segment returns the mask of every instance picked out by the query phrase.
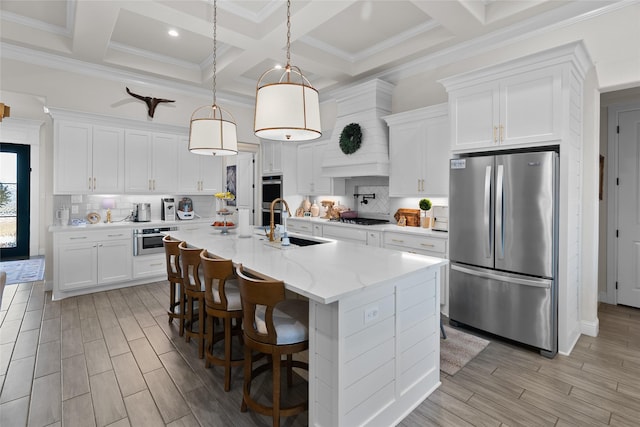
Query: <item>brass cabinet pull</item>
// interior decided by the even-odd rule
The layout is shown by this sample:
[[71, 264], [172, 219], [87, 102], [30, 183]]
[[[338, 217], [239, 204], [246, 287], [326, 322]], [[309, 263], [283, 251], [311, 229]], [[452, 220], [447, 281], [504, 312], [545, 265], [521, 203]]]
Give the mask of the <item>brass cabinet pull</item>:
[[433, 244], [429, 244], [421, 243], [421, 246], [428, 247], [435, 247], [435, 245]]
[[422, 192], [426, 191], [424, 189], [424, 184], [425, 180], [423, 178], [421, 181], [421, 190]]
[[149, 179], [148, 184], [148, 189], [150, 190], [152, 189], [151, 184], [151, 179]]
[[399, 243], [404, 243], [404, 241], [399, 239], [390, 239], [394, 242]]
[[160, 266], [164, 264], [161, 263], [154, 263], [150, 264], [150, 266]]
[[68, 239], [73, 240], [85, 239], [88, 237], [84, 236], [79, 236], [81, 237], [71, 237]]
[[493, 126], [493, 135], [494, 143], [497, 143], [498, 142], [497, 137], [497, 127], [495, 126]]
[[122, 232], [121, 234], [109, 234], [108, 237], [114, 237], [123, 236]]
[[88, 188], [89, 190], [93, 189], [91, 187], [91, 177], [89, 177], [88, 179], [89, 181]]
[[503, 142], [504, 142], [504, 125], [500, 125], [500, 141]]
[[417, 191], [420, 192], [420, 179], [418, 179], [417, 182]]
[[95, 190], [97, 185], [96, 183], [97, 181], [95, 177], [93, 179], [93, 189]]

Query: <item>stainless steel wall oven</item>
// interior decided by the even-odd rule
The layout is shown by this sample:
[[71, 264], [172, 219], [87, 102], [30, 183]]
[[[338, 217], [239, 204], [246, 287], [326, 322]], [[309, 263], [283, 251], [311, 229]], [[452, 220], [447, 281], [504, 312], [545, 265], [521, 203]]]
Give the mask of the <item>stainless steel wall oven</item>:
[[[283, 186], [282, 181], [282, 176], [277, 175], [275, 176], [262, 176], [262, 200], [261, 207], [262, 225], [269, 225], [270, 217], [270, 206], [272, 201], [283, 196], [282, 191]], [[275, 207], [274, 214], [274, 221], [278, 225], [281, 221], [282, 203], [278, 203]]]
[[175, 231], [179, 228], [175, 226], [169, 227], [142, 228], [133, 230], [133, 255], [136, 256], [146, 255], [160, 253], [164, 252], [164, 249], [162, 240], [164, 236], [163, 232]]

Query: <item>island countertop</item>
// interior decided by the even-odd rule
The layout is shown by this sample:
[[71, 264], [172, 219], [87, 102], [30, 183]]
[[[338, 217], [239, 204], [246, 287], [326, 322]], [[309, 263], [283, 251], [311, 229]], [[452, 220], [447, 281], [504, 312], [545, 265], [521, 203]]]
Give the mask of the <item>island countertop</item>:
[[[387, 249], [331, 240], [326, 243], [302, 247], [292, 246], [284, 247], [277, 243], [269, 242], [264, 235], [256, 234], [246, 238], [238, 236], [235, 229], [225, 236], [218, 230], [204, 225], [190, 230], [170, 232], [172, 237], [185, 241], [191, 246], [203, 248], [218, 256], [233, 260], [254, 271], [285, 282], [286, 287], [290, 290], [322, 304], [329, 304], [368, 288], [384, 285], [420, 270], [427, 270], [432, 267], [444, 265], [449, 261], [444, 259], [414, 254]], [[306, 239], [314, 239], [307, 236], [300, 236]]]

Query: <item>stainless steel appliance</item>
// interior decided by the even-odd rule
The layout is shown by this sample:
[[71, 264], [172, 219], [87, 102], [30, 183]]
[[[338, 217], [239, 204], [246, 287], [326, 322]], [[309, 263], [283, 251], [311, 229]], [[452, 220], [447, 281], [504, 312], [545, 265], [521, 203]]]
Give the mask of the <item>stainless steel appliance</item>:
[[150, 203], [136, 203], [134, 205], [133, 218], [134, 222], [147, 222], [151, 221], [151, 210]]
[[450, 160], [449, 240], [450, 244], [450, 318], [455, 322], [467, 325], [538, 348], [543, 356], [552, 357], [557, 353], [557, 274], [558, 252], [558, 153], [554, 151], [540, 152], [523, 152], [463, 157]]
[[164, 249], [162, 240], [164, 236], [163, 232], [177, 231], [178, 227], [173, 226], [171, 227], [162, 227], [133, 229], [133, 255], [136, 256], [146, 255], [160, 253], [164, 252]]
[[179, 201], [178, 206], [177, 215], [180, 220], [190, 220], [194, 218], [195, 214], [193, 208], [193, 203], [191, 199], [187, 197], [184, 197]]
[[161, 198], [161, 220], [168, 221], [175, 221], [176, 217], [175, 207], [175, 203], [174, 198]]
[[[282, 191], [283, 187], [282, 180], [282, 176], [276, 175], [272, 176], [262, 176], [262, 201], [261, 206], [262, 226], [270, 226], [270, 205], [273, 200], [283, 197]], [[274, 210], [274, 223], [281, 224], [282, 218], [282, 203], [277, 203]]]

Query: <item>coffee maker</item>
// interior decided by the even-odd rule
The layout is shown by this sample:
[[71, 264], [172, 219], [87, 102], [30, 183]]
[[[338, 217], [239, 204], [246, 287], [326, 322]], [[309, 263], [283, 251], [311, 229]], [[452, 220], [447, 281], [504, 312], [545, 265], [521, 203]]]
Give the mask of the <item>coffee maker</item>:
[[175, 203], [174, 198], [161, 198], [162, 205], [161, 212], [161, 219], [165, 221], [176, 221], [175, 210]]

